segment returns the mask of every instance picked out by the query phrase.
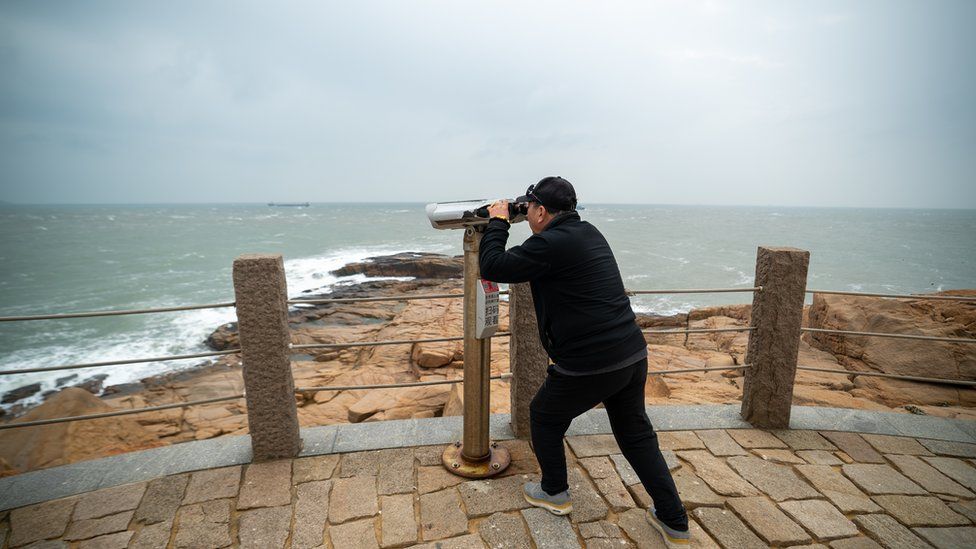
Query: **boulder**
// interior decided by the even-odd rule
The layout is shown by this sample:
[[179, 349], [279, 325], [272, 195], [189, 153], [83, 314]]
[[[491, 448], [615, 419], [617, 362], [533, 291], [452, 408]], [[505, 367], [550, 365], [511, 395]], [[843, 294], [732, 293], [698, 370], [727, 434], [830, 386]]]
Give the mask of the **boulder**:
[[382, 419], [402, 419], [415, 417], [419, 414], [433, 413], [439, 416], [448, 399], [449, 385], [434, 385], [393, 389], [378, 389], [372, 390], [365, 396], [348, 408], [348, 422], [357, 423], [369, 419], [378, 414], [382, 414]]
[[346, 276], [361, 274], [372, 277], [407, 277], [440, 279], [447, 278], [463, 278], [463, 258], [459, 256], [452, 257], [440, 254], [411, 252], [391, 255], [372, 257], [358, 263], [350, 263], [330, 273], [337, 276]]
[[450, 342], [414, 343], [411, 353], [411, 358], [414, 364], [422, 368], [438, 368], [450, 365], [453, 362], [463, 360], [463, 342], [451, 341]]
[[9, 404], [28, 397], [32, 396], [40, 391], [41, 387], [40, 383], [34, 383], [19, 387], [5, 393], [0, 401], [0, 404]]

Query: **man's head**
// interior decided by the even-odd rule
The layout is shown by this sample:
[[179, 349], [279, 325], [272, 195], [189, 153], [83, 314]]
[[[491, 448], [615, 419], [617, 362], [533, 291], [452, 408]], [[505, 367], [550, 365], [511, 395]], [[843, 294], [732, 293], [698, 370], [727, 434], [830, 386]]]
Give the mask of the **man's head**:
[[570, 182], [558, 176], [551, 176], [542, 179], [527, 189], [526, 194], [516, 199], [516, 202], [523, 202], [528, 203], [527, 220], [531, 229], [534, 234], [541, 232], [555, 216], [566, 211], [572, 211], [576, 210], [577, 200], [575, 190]]

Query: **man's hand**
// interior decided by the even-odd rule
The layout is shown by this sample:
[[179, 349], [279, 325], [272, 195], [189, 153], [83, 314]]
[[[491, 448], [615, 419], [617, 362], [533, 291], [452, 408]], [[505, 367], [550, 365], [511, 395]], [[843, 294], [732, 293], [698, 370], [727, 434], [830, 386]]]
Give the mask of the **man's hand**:
[[489, 218], [494, 218], [492, 217], [499, 216], [508, 219], [509, 211], [508, 205], [509, 201], [505, 199], [494, 201], [489, 207], [488, 210]]

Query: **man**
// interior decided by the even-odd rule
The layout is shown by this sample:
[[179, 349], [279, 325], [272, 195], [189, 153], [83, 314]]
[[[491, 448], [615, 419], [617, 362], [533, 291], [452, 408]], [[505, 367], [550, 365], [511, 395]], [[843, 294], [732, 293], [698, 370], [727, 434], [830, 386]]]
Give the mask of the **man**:
[[507, 200], [495, 202], [489, 208], [490, 219], [481, 241], [479, 259], [482, 277], [493, 281], [511, 283], [530, 281], [541, 341], [553, 363], [548, 367], [546, 379], [530, 405], [531, 442], [542, 471], [542, 483], [527, 483], [523, 489], [526, 501], [560, 516], [572, 511], [562, 439], [573, 418], [604, 402], [616, 441], [654, 502], [647, 520], [661, 532], [669, 546], [687, 546], [689, 539], [687, 516], [645, 410], [644, 389], [647, 373], [647, 347], [626, 294], [618, 268], [608, 242], [594, 226], [582, 220], [576, 210], [577, 198], [572, 184], [560, 177], [545, 177], [515, 201], [527, 204], [527, 220], [533, 235], [522, 244], [505, 251], [509, 227]]

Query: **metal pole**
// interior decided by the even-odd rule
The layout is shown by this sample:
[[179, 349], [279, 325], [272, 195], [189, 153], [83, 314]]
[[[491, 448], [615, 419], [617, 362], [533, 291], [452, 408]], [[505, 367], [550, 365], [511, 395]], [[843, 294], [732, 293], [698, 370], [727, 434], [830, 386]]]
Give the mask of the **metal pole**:
[[447, 447], [442, 456], [443, 465], [450, 471], [461, 476], [472, 478], [484, 478], [493, 476], [506, 469], [510, 462], [510, 453], [489, 440], [490, 394], [490, 338], [480, 339], [476, 337], [477, 299], [478, 286], [481, 282], [479, 259], [480, 244], [483, 228], [470, 226], [465, 228], [463, 244], [464, 256], [464, 294], [463, 333], [464, 337], [463, 428], [462, 440]]
[[463, 244], [464, 254], [464, 305], [463, 324], [464, 346], [464, 382], [463, 386], [464, 400], [462, 455], [466, 461], [483, 461], [490, 456], [488, 445], [489, 431], [489, 399], [490, 339], [476, 339], [476, 285], [480, 283], [479, 251], [482, 233], [469, 226], [465, 231]]

